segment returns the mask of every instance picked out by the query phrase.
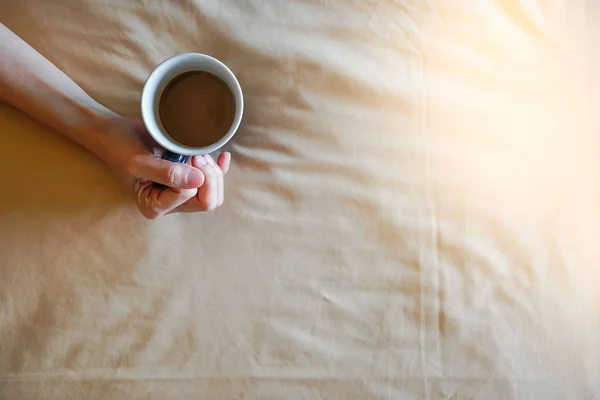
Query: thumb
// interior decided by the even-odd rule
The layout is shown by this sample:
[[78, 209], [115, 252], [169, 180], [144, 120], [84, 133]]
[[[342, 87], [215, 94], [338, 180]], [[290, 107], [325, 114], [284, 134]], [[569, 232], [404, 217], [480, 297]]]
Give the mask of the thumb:
[[181, 163], [175, 163], [161, 159], [151, 154], [147, 154], [139, 159], [136, 168], [136, 177], [158, 183], [172, 188], [183, 189], [199, 188], [204, 182], [204, 175], [200, 170], [190, 165]]

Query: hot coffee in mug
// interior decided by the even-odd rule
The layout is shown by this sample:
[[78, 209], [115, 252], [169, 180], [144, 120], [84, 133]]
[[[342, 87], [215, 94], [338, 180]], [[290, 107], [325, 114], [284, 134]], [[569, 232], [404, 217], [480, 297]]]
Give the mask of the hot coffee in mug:
[[184, 53], [166, 60], [153, 71], [146, 81], [142, 94], [142, 117], [150, 135], [163, 147], [167, 150], [163, 158], [178, 162], [186, 162], [189, 156], [211, 153], [224, 145], [233, 137], [239, 126], [243, 112], [243, 97], [240, 85], [233, 73], [221, 62], [209, 56], [196, 53]]

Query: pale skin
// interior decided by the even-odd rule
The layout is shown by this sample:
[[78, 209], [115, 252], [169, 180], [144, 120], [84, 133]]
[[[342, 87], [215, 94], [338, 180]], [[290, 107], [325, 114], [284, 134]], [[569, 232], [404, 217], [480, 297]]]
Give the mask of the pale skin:
[[0, 23], [0, 100], [14, 106], [90, 151], [104, 161], [133, 193], [139, 210], [146, 218], [154, 219], [169, 213], [183, 212], [211, 211], [222, 205], [224, 200], [224, 177], [230, 166], [231, 156], [228, 152], [221, 153], [216, 162], [208, 155], [192, 157], [191, 165], [174, 163], [160, 159], [160, 149], [152, 140], [141, 122], [123, 117], [106, 108], [91, 98], [69, 77], [5, 26]]

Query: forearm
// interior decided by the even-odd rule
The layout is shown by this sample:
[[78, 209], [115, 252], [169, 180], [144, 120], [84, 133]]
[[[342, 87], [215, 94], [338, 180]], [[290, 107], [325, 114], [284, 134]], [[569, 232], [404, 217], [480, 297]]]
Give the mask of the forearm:
[[13, 105], [30, 115], [37, 120], [53, 128], [101, 157], [106, 146], [105, 139], [99, 134], [100, 130], [92, 128], [107, 120], [116, 117], [114, 113], [107, 109], [87, 95], [81, 88], [59, 69], [39, 53], [2, 24], [0, 24], [0, 100]]

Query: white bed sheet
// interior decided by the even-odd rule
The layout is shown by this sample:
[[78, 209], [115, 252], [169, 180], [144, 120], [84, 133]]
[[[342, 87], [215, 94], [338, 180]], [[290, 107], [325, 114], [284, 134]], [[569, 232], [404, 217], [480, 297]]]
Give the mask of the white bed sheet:
[[147, 74], [164, 58], [187, 50], [208, 53], [226, 62], [240, 79], [248, 106], [240, 133], [229, 147], [235, 161], [227, 180], [225, 207], [213, 214], [174, 216], [151, 222], [143, 220], [101, 163], [7, 105], [0, 105], [0, 168], [3, 179], [0, 200], [0, 396], [4, 399], [319, 399], [590, 399], [600, 395], [598, 263], [598, 148], [595, 100], [598, 5], [586, 1], [500, 0], [260, 1], [256, 0], [180, 1], [31, 0], [0, 3], [0, 20], [39, 50], [102, 103], [126, 115], [138, 115], [140, 89]]

